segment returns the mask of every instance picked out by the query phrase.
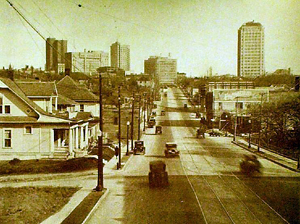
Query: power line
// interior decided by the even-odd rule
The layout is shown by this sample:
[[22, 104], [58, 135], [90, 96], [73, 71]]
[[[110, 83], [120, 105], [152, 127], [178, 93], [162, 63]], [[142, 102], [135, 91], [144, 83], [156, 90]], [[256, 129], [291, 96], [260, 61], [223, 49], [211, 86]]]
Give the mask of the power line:
[[[62, 55], [53, 45], [49, 43], [45, 37], [36, 29], [38, 28], [35, 28], [17, 8], [8, 0], [6, 0], [8, 3], [17, 13], [33, 30], [45, 41], [47, 42], [45, 43], [50, 45], [49, 46], [61, 56], [67, 61], [71, 64], [69, 60], [64, 56], [66, 55]], [[75, 67], [77, 70], [82, 72], [77, 66], [71, 65]]]

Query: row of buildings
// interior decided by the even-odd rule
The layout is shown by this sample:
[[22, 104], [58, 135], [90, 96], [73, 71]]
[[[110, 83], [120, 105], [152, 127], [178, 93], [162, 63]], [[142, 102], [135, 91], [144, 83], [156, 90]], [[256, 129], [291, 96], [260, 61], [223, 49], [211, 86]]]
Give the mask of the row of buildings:
[[126, 71], [130, 71], [130, 49], [129, 45], [122, 45], [118, 42], [113, 43], [110, 47], [110, 64], [109, 61], [109, 53], [102, 51], [88, 51], [84, 50], [83, 52], [68, 52], [67, 47], [67, 40], [57, 40], [54, 38], [47, 38], [46, 43], [46, 65], [45, 70], [50, 72], [51, 71], [58, 73], [61, 73], [68, 69], [72, 72], [80, 72], [88, 74], [95, 73], [99, 67], [112, 66], [110, 67], [120, 68]]

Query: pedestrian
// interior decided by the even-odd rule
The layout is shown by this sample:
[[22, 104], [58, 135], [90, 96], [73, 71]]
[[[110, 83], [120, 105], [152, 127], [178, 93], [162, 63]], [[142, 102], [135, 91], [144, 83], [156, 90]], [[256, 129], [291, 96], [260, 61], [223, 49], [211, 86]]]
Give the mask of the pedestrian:
[[118, 157], [119, 153], [119, 147], [117, 146], [115, 146], [115, 153], [116, 159]]

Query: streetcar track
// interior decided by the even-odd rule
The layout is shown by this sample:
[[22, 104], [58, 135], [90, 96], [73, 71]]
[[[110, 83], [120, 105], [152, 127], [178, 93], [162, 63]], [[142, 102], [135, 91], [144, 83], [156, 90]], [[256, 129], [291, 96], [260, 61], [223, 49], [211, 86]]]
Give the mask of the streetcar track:
[[[262, 202], [268, 207], [285, 222], [287, 223], [289, 222], [285, 219], [276, 211], [264, 200], [250, 188], [235, 174], [231, 171], [230, 170], [231, 176], [232, 176], [236, 178], [245, 188], [249, 190]], [[238, 199], [252, 215], [256, 218], [259, 223], [261, 223], [261, 222], [258, 217], [254, 214], [241, 198], [237, 195], [235, 190], [233, 188], [229, 186], [229, 187]], [[219, 172], [217, 172], [212, 164], [204, 157], [205, 161], [209, 164], [215, 173], [219, 176], [222, 181], [226, 184], [226, 182], [222, 176], [224, 175], [220, 175]], [[189, 152], [189, 149], [186, 147], [184, 143], [183, 144], [190, 156], [196, 168], [198, 169], [196, 162], [195, 164], [193, 157]], [[225, 164], [222, 162], [219, 163], [224, 167], [222, 168], [226, 168]], [[198, 170], [198, 174], [201, 175], [199, 171], [200, 170]], [[208, 152], [210, 155], [212, 154], [208, 151]], [[228, 214], [226, 210], [225, 208], [225, 212]], [[189, 127], [189, 132], [191, 132], [190, 129]], [[210, 185], [209, 185], [210, 187], [212, 186]], [[226, 186], [228, 186], [227, 184]]]
[[[195, 173], [199, 173], [197, 174], [202, 177], [206, 184], [210, 189], [213, 193], [225, 212], [232, 223], [236, 223], [234, 221], [225, 207], [220, 198], [215, 191], [204, 175], [201, 175], [201, 173], [197, 164], [194, 160], [192, 155], [184, 142], [182, 144], [187, 152], [188, 152], [187, 155], [191, 157], [191, 162], [196, 168], [196, 170], [192, 170], [186, 167], [185, 168], [184, 162], [181, 157], [179, 157], [181, 166], [192, 190], [195, 196], [200, 209], [202, 214], [206, 224], [207, 222], [208, 224], [207, 218], [204, 211], [203, 206], [200, 201], [198, 197], [195, 189], [191, 181], [187, 172], [188, 171]], [[256, 216], [249, 207], [245, 203], [237, 194], [236, 190], [234, 190], [231, 186], [231, 185], [226, 184], [226, 182], [220, 173], [216, 171], [216, 170], [213, 165], [210, 161], [206, 159], [206, 156], [203, 156], [204, 159], [214, 172], [231, 191], [238, 200], [244, 207], [248, 211], [249, 211], [251, 216], [256, 219], [259, 223], [262, 223], [259, 218], [257, 214]], [[231, 176], [232, 176], [237, 179], [240, 184], [241, 184], [255, 196], [259, 201], [263, 203], [269, 208], [279, 217], [285, 222], [288, 223], [280, 214], [273, 209], [270, 205], [251, 189], [235, 174], [231, 171], [230, 170]], [[195, 128], [189, 127], [185, 125], [185, 126], [189, 131], [190, 134], [192, 129], [193, 131], [192, 136], [193, 136], [195, 132]], [[224, 162], [220, 162], [220, 163], [223, 168], [227, 168]], [[206, 151], [210, 154], [209, 155], [213, 157], [209, 150]]]

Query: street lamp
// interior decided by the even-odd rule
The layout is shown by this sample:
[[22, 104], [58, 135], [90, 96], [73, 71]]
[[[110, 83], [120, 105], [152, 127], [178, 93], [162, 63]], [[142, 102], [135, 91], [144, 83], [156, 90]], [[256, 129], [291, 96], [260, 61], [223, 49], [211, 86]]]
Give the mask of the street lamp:
[[102, 76], [100, 71], [99, 73], [99, 129], [100, 127], [98, 138], [98, 172], [97, 185], [95, 189], [97, 191], [102, 191], [104, 187], [103, 184], [103, 147], [102, 149], [103, 143], [103, 117], [102, 98]]
[[251, 118], [248, 120], [249, 124], [249, 143], [248, 148], [251, 148], [251, 132], [252, 126], [251, 121], [252, 123]]
[[128, 141], [129, 135], [128, 137], [129, 133], [129, 127], [130, 123], [131, 122], [127, 121], [127, 148], [126, 155], [129, 155], [129, 146]]

